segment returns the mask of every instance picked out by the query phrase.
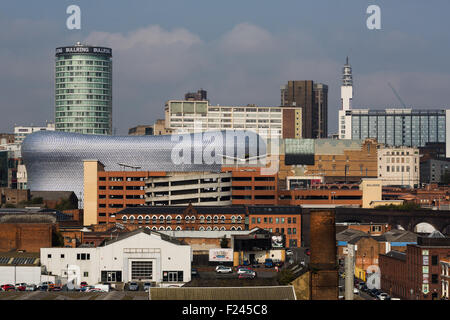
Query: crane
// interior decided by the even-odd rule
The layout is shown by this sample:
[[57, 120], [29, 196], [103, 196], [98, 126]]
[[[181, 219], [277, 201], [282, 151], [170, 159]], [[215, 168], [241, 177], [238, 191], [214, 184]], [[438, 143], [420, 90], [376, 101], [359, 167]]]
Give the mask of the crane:
[[406, 108], [407, 108], [405, 104], [395, 89], [389, 81], [388, 84], [397, 98], [406, 110]]

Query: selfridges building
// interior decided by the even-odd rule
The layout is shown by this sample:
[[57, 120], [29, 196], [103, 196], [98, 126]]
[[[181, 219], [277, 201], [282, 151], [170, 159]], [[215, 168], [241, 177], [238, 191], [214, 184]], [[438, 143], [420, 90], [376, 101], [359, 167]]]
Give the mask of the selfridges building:
[[250, 131], [241, 131], [228, 130], [210, 132], [155, 136], [108, 136], [46, 131], [38, 132], [29, 135], [22, 144], [22, 155], [27, 171], [29, 189], [35, 191], [74, 191], [79, 198], [83, 198], [83, 160], [97, 160], [104, 164], [106, 171], [120, 171], [127, 167], [132, 167], [136, 170], [145, 171], [190, 172], [220, 172], [223, 165], [231, 166], [240, 162], [250, 161], [250, 166], [263, 166], [265, 162], [266, 150], [266, 142], [257, 134]]

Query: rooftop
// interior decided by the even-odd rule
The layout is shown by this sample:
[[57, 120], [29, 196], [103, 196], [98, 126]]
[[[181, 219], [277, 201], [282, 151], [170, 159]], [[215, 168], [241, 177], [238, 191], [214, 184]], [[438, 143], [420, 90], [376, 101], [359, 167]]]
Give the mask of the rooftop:
[[296, 300], [296, 297], [293, 286], [259, 286], [255, 287], [192, 287], [170, 288], [150, 288], [150, 300]]
[[406, 261], [406, 254], [403, 252], [395, 251], [391, 251], [387, 253], [384, 255], [395, 259]]

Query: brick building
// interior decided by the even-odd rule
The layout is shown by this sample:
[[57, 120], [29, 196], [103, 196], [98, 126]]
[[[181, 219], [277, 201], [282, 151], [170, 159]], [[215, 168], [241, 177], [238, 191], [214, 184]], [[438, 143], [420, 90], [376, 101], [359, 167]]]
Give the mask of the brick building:
[[249, 206], [248, 211], [249, 229], [258, 228], [264, 229], [276, 234], [282, 234], [285, 238], [285, 247], [299, 247], [301, 244], [301, 207], [283, 206], [278, 206], [274, 207], [270, 206]]
[[134, 171], [105, 171], [102, 163], [96, 160], [86, 160], [84, 163], [84, 225], [103, 224], [116, 221], [115, 217], [115, 213], [125, 208], [139, 207], [145, 205], [145, 180], [152, 176], [165, 176], [166, 172]]
[[2, 212], [0, 215], [0, 252], [23, 250], [29, 252], [39, 252], [41, 247], [52, 247], [52, 237], [53, 233], [56, 229], [56, 217], [51, 214], [39, 212], [32, 213], [16, 212], [9, 212], [11, 213]]
[[30, 200], [30, 190], [22, 190], [7, 188], [0, 188], [0, 207], [6, 204], [10, 204], [16, 206], [21, 202], [25, 202]]
[[314, 165], [308, 165], [305, 171], [305, 175], [320, 176], [324, 176], [326, 183], [342, 182], [349, 183], [347, 182], [359, 183], [362, 178], [377, 178], [378, 174], [377, 167], [377, 151], [378, 143], [372, 139], [367, 139], [363, 141], [342, 140], [338, 142], [331, 139], [318, 139], [314, 144]]
[[380, 255], [381, 285], [382, 290], [393, 296], [403, 299], [418, 300], [428, 300], [439, 299], [444, 295], [442, 283], [446, 279], [444, 267], [450, 256], [450, 238], [444, 237], [440, 234], [435, 233], [428, 237], [418, 237], [417, 244], [408, 244], [405, 253], [394, 251]]
[[217, 231], [234, 230], [247, 230], [246, 217], [248, 213], [246, 207], [242, 206], [195, 206], [190, 205], [186, 206], [162, 206], [144, 207], [126, 208], [116, 213], [116, 221], [121, 223], [128, 227], [131, 225], [139, 225], [154, 230], [167, 230], [171, 231], [182, 230]]

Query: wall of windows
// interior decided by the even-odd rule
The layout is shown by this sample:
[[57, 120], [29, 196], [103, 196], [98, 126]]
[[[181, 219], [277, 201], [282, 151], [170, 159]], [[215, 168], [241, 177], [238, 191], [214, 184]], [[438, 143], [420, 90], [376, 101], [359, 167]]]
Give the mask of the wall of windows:
[[428, 142], [445, 142], [446, 136], [446, 121], [445, 110], [409, 110], [396, 109], [395, 111], [389, 110], [373, 110], [371, 111], [365, 110], [359, 114], [357, 110], [353, 110], [351, 115], [352, 131], [352, 139], [376, 138], [378, 142], [393, 146], [415, 146], [413, 147], [424, 146]]
[[110, 55], [92, 54], [56, 54], [55, 82], [56, 84], [55, 93], [55, 128], [59, 131], [74, 132], [88, 134], [112, 134], [112, 60]]

